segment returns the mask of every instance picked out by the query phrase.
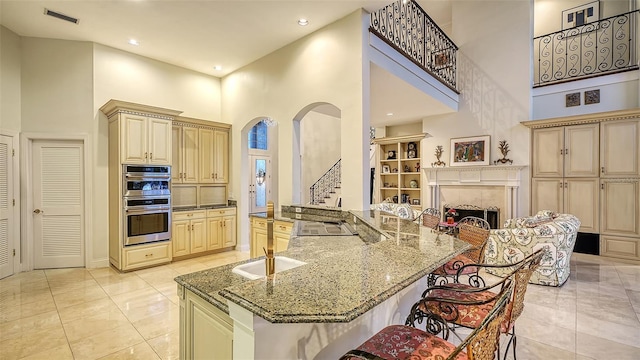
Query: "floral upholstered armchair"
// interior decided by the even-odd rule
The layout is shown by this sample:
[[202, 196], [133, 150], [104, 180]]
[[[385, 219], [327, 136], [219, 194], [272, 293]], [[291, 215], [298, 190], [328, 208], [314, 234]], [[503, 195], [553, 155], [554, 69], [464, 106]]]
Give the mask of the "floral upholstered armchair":
[[420, 215], [420, 211], [415, 210], [411, 208], [410, 204], [400, 204], [388, 202], [381, 202], [383, 203], [371, 204], [370, 206], [370, 210], [377, 210], [381, 211], [398, 216], [399, 218], [409, 220], [413, 220]]
[[[517, 262], [541, 248], [545, 248], [547, 251], [541, 261], [539, 268], [532, 275], [530, 283], [552, 286], [561, 286], [568, 279], [570, 272], [570, 260], [580, 223], [578, 218], [570, 214], [560, 214], [547, 210], [543, 210], [530, 217], [516, 218], [507, 220], [502, 229], [491, 230], [485, 249], [485, 263], [501, 265]], [[500, 276], [508, 274], [509, 269], [495, 269], [487, 268], [487, 272]]]

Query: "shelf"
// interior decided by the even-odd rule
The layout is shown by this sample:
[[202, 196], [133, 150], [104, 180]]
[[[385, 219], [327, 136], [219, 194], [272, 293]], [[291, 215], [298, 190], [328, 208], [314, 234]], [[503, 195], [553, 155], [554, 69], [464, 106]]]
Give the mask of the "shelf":
[[422, 189], [418, 188], [400, 188], [400, 190], [405, 191], [419, 191]]
[[402, 161], [420, 161], [420, 158], [402, 158], [404, 159], [399, 159]]

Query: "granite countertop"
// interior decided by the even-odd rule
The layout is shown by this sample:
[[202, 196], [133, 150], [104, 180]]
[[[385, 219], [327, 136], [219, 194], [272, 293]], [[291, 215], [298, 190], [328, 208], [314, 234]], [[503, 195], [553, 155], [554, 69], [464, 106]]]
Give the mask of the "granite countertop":
[[231, 269], [239, 264], [257, 260], [253, 259], [180, 276], [175, 279], [179, 284], [199, 295], [205, 300], [228, 313], [227, 301], [232, 301], [271, 322], [278, 323], [349, 322], [382, 302], [407, 286], [428, 274], [451, 257], [467, 249], [469, 245], [448, 235], [442, 234], [409, 221], [375, 211], [350, 211], [356, 227], [374, 229], [381, 241], [367, 243], [357, 236], [291, 236], [288, 251], [276, 254], [307, 262], [302, 266], [276, 274], [273, 280], [262, 279], [250, 280], [232, 273]]

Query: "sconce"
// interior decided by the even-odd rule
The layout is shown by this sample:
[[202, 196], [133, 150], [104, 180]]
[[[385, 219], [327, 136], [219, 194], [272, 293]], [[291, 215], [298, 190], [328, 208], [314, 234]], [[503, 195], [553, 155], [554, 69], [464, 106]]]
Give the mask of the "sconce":
[[265, 179], [266, 173], [264, 170], [260, 169], [256, 174], [256, 181], [258, 185], [262, 185], [264, 183]]

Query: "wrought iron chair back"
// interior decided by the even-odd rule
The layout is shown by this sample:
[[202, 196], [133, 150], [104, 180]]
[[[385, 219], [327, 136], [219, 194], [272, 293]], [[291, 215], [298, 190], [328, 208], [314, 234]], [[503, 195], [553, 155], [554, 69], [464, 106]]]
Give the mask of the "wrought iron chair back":
[[464, 218], [459, 221], [457, 226], [458, 230], [458, 238], [471, 244], [473, 248], [464, 253], [478, 263], [482, 262], [484, 257], [484, 248], [489, 237], [490, 231], [490, 225], [486, 220], [476, 217], [469, 216]]
[[[429, 228], [437, 229], [441, 218], [441, 214], [440, 210], [433, 208], [427, 208], [422, 211], [421, 215], [422, 219], [422, 225]], [[420, 216], [417, 217], [420, 218]]]

